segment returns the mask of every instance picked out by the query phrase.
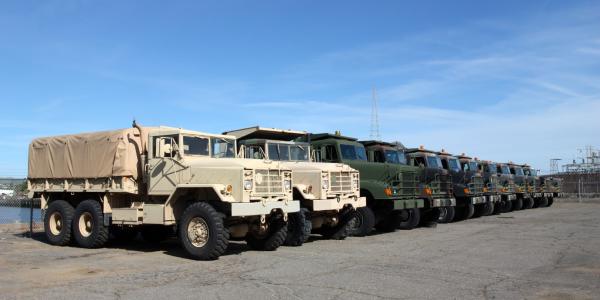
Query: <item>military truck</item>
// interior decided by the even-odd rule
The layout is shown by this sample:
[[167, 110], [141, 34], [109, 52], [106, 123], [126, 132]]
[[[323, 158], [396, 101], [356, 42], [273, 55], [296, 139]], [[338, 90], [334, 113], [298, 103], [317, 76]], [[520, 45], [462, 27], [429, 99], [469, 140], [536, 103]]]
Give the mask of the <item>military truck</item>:
[[[423, 207], [419, 207], [419, 216], [424, 216], [419, 224], [429, 226], [436, 223], [432, 218], [440, 212], [431, 208], [431, 196], [432, 190], [429, 186], [424, 177], [418, 175], [423, 171], [419, 168], [408, 164], [408, 160], [404, 151], [406, 149], [400, 142], [392, 143], [371, 140], [359, 142], [364, 145], [367, 155], [368, 161], [377, 163], [384, 164], [389, 168], [394, 168], [398, 170], [400, 178], [398, 185], [398, 193], [407, 199], [412, 199], [417, 198], [423, 200]], [[401, 221], [408, 218], [408, 214], [412, 213], [410, 209], [399, 211]], [[399, 227], [405, 229], [412, 229], [412, 227]]]
[[530, 202], [534, 202], [531, 193], [533, 192], [532, 185], [534, 186], [534, 181], [532, 184], [530, 181], [531, 179], [525, 175], [523, 170], [522, 165], [510, 162], [505, 165], [507, 165], [514, 181], [515, 187], [515, 191], [517, 198], [512, 204], [512, 210], [521, 210], [524, 206], [528, 207]]
[[[486, 216], [493, 214], [495, 204], [501, 201], [501, 197], [494, 184], [489, 181], [489, 178], [486, 180], [478, 160], [468, 156], [463, 153], [457, 157], [458, 158], [462, 169], [466, 176], [473, 176], [475, 183], [476, 178], [480, 178], [482, 183], [482, 193], [485, 200], [483, 203], [475, 205], [473, 217]], [[474, 174], [480, 175], [478, 177]]]
[[472, 171], [468, 168], [463, 169], [458, 157], [450, 154], [443, 149], [436, 154], [440, 158], [442, 168], [448, 172], [452, 181], [453, 189], [453, 194], [456, 200], [455, 214], [449, 213], [441, 214], [439, 222], [444, 223], [448, 223], [454, 221], [464, 220], [474, 216], [478, 217], [482, 215], [483, 211], [480, 207], [484, 206], [486, 202], [486, 198], [483, 192], [483, 178], [478, 170]]
[[510, 167], [505, 163], [495, 163], [497, 170], [497, 175], [499, 178], [501, 187], [502, 185], [502, 200], [504, 201], [504, 205], [501, 212], [510, 212], [514, 210], [514, 204], [517, 200], [517, 197], [514, 180], [514, 175], [510, 171]]
[[421, 179], [427, 186], [430, 190], [429, 201], [425, 203], [427, 207], [432, 213], [437, 215], [436, 220], [445, 220], [454, 218], [455, 213], [456, 200], [453, 195], [452, 178], [448, 171], [443, 169], [441, 161], [435, 151], [425, 149], [422, 145], [418, 148], [407, 148], [405, 152], [410, 165], [418, 167], [421, 169], [420, 175]]
[[299, 202], [293, 200], [292, 171], [277, 162], [235, 158], [236, 139], [232, 136], [211, 134], [171, 127], [143, 127], [134, 123], [133, 128], [34, 139], [29, 146], [28, 188], [30, 197], [40, 198], [46, 236], [51, 245], [68, 245], [73, 239], [80, 247], [95, 248], [105, 245], [110, 233], [120, 234], [141, 230], [143, 236], [153, 240], [161, 240], [176, 232], [183, 247], [192, 258], [205, 260], [216, 259], [226, 251], [230, 239], [245, 239], [251, 248], [274, 251], [286, 239], [288, 214], [300, 211]]
[[498, 164], [494, 162], [486, 160], [479, 160], [479, 166], [484, 176], [484, 183], [485, 183], [489, 193], [494, 193], [500, 196], [500, 201], [494, 203], [493, 214], [499, 214], [503, 212], [509, 212], [512, 205], [512, 201], [516, 199], [516, 195], [514, 193], [514, 184], [511, 184], [512, 180], [509, 175], [502, 175], [498, 168]]
[[523, 208], [525, 209], [532, 208], [536, 200], [544, 197], [549, 198], [547, 197], [552, 197], [551, 193], [544, 193], [544, 189], [543, 180], [537, 174], [536, 170], [531, 168], [528, 164], [523, 164], [521, 167], [525, 176], [526, 182], [527, 190], [530, 196], [530, 201], [523, 201]]
[[397, 164], [369, 162], [364, 145], [358, 142], [355, 138], [343, 136], [338, 132], [334, 134], [325, 133], [309, 134], [303, 141], [309, 142], [315, 151], [315, 160], [322, 162], [344, 163], [360, 172], [360, 195], [366, 198], [367, 204], [365, 208], [357, 210], [357, 216], [353, 225], [352, 235], [362, 236], [370, 233], [374, 226], [380, 231], [389, 232], [398, 228], [405, 229], [411, 229], [417, 226], [423, 218], [427, 220], [428, 216], [421, 216], [420, 209], [424, 207], [424, 201], [415, 197], [415, 185], [416, 173], [410, 168]]
[[295, 131], [255, 126], [223, 133], [237, 137], [238, 145], [238, 150], [245, 158], [262, 159], [269, 159], [275, 161], [280, 161], [283, 166], [292, 170], [293, 191], [294, 199], [300, 201], [301, 211], [290, 215], [286, 245], [298, 246], [305, 242], [312, 232], [331, 239], [343, 239], [347, 237], [350, 231], [351, 222], [356, 214], [355, 209], [366, 206], [366, 198], [360, 196], [360, 179], [359, 172], [345, 164], [314, 162], [310, 144], [306, 142], [299, 142], [293, 140], [309, 135], [304, 131]]

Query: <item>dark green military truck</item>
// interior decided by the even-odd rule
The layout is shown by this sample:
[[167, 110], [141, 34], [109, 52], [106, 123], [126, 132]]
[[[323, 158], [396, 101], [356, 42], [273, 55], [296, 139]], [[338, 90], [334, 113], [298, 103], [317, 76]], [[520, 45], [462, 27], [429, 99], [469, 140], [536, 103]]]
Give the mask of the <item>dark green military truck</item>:
[[459, 155], [458, 158], [462, 169], [466, 176], [473, 176], [474, 179], [473, 182], [477, 182], [478, 177], [482, 182], [482, 194], [485, 199], [483, 203], [475, 205], [474, 217], [484, 216], [491, 215], [493, 212], [495, 204], [501, 201], [501, 197], [499, 193], [496, 189], [496, 186], [490, 183], [485, 177], [481, 168], [480, 164], [478, 160], [468, 156], [464, 154]]
[[[473, 217], [477, 207], [483, 206], [486, 202], [486, 198], [483, 193], [483, 179], [481, 175], [478, 171], [472, 171], [468, 168], [464, 169], [460, 162], [458, 157], [443, 150], [437, 153], [441, 161], [442, 168], [448, 171], [451, 177], [453, 186], [453, 193], [456, 200], [456, 207], [454, 213], [441, 213], [439, 222], [446, 223], [463, 220]], [[478, 216], [480, 216], [481, 209], [478, 209]], [[445, 208], [450, 212], [452, 209]]]
[[512, 202], [512, 210], [519, 210], [523, 209], [523, 205], [528, 206], [528, 203], [533, 201], [531, 194], [533, 191], [529, 188], [535, 184], [530, 182], [530, 177], [526, 176], [523, 170], [522, 165], [517, 164], [510, 162], [505, 165], [507, 165], [513, 178], [515, 186], [515, 192], [518, 198]]
[[544, 187], [542, 182], [542, 178], [538, 177], [536, 170], [531, 168], [528, 164], [524, 164], [521, 166], [526, 179], [526, 184], [527, 192], [529, 193], [530, 197], [529, 201], [523, 201], [523, 209], [533, 208], [535, 199], [539, 199], [545, 197], [552, 197], [551, 193], [544, 193]]
[[509, 175], [504, 175], [499, 172], [497, 163], [485, 160], [479, 160], [479, 169], [483, 172], [484, 180], [488, 193], [500, 196], [500, 201], [495, 202], [493, 213], [497, 214], [510, 211], [511, 202], [516, 199], [516, 195], [514, 193], [514, 184], [511, 184], [510, 172], [508, 169]]
[[504, 205], [501, 212], [509, 212], [513, 210], [514, 202], [517, 201], [516, 189], [515, 188], [514, 175], [511, 173], [510, 168], [507, 163], [496, 163], [497, 175], [499, 178], [500, 185], [502, 186], [502, 198]]
[[327, 162], [344, 163], [360, 172], [360, 195], [367, 198], [367, 208], [357, 210], [356, 224], [352, 235], [365, 235], [371, 232], [373, 226], [382, 231], [392, 231], [398, 228], [408, 229], [416, 227], [421, 219], [420, 210], [425, 204], [423, 199], [418, 199], [415, 194], [416, 186], [414, 186], [416, 171], [412, 168], [401, 164], [389, 163], [369, 162], [364, 145], [360, 143], [354, 138], [342, 136], [338, 134], [320, 133], [322, 134], [311, 134], [306, 137], [306, 141], [310, 143], [315, 152], [315, 161]]
[[428, 190], [428, 201], [426, 203], [426, 208], [429, 208], [432, 215], [437, 214], [436, 221], [441, 218], [446, 219], [446, 214], [455, 214], [456, 199], [453, 194], [453, 188], [452, 177], [448, 171], [443, 169], [441, 160], [434, 151], [428, 150], [422, 147], [416, 148], [406, 149], [406, 152], [409, 164], [421, 168], [420, 175]]

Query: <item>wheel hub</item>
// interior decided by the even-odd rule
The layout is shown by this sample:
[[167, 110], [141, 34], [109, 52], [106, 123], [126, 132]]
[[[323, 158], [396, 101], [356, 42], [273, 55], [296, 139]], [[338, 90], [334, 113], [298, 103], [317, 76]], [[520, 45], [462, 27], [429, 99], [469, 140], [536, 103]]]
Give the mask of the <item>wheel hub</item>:
[[84, 212], [79, 218], [78, 222], [80, 234], [84, 237], [88, 237], [92, 234], [93, 230], [93, 219], [91, 213], [87, 212]]
[[50, 230], [53, 235], [59, 235], [62, 229], [62, 216], [59, 212], [55, 212], [53, 213], [52, 213], [49, 219], [50, 219], [49, 225]]
[[187, 231], [188, 233], [188, 238], [194, 247], [201, 247], [205, 246], [208, 241], [209, 237], [209, 229], [207, 224], [205, 220], [199, 217], [195, 217], [189, 222]]

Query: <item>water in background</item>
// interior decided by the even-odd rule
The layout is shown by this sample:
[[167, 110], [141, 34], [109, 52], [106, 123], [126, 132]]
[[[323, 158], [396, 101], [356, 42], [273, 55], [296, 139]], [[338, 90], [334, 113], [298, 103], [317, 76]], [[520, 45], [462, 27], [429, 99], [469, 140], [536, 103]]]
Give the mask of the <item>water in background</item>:
[[[28, 223], [30, 216], [30, 208], [22, 207], [6, 207], [0, 206], [0, 224]], [[36, 222], [41, 222], [41, 210], [38, 208], [34, 208], [33, 215], [33, 220]]]

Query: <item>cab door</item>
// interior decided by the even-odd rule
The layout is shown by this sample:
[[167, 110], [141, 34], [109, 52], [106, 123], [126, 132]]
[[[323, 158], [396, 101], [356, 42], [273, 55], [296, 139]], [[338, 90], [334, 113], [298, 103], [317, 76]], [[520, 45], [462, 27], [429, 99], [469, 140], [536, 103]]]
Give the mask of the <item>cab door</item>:
[[163, 136], [151, 136], [152, 150], [151, 157], [148, 162], [148, 195], [170, 195], [174, 190], [177, 184], [180, 182], [181, 172], [184, 168], [178, 164], [179, 147], [180, 143], [178, 135], [167, 135]]

